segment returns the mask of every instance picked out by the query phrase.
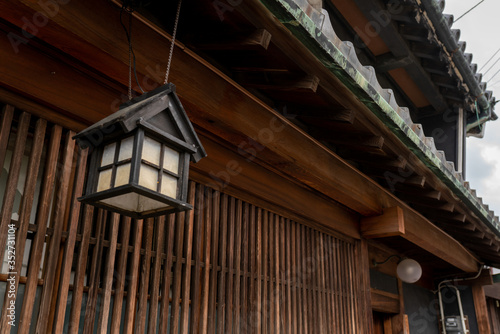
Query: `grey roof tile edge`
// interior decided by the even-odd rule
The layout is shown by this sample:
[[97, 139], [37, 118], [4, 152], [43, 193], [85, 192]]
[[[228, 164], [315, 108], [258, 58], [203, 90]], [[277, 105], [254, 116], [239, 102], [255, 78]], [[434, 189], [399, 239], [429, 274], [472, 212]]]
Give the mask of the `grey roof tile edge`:
[[[464, 195], [489, 223], [495, 229], [496, 234], [500, 237], [500, 220], [498, 216], [491, 215], [491, 211], [486, 209], [481, 198], [477, 198], [476, 189], [470, 189], [469, 183], [464, 180], [462, 174], [456, 171], [453, 163], [447, 161], [444, 152], [438, 152], [432, 137], [426, 137], [418, 129], [422, 128], [421, 124], [416, 124], [412, 122], [407, 108], [399, 106], [395, 100], [392, 90], [382, 88], [376, 77], [375, 72], [372, 66], [362, 66], [356, 54], [353, 43], [349, 41], [341, 41], [336, 34], [331, 24], [328, 12], [323, 9], [321, 15], [304, 0], [267, 0], [277, 2], [296, 18], [296, 22], [281, 22], [294, 26], [301, 25], [309, 34], [333, 59], [341, 67], [348, 63], [356, 69], [357, 73], [348, 73], [352, 78], [373, 100], [366, 103], [377, 103], [382, 110], [389, 112], [389, 116], [400, 129], [399, 130], [405, 132], [408, 138], [416, 144], [432, 164], [440, 170], [448, 179], [449, 183], [454, 184], [457, 189], [462, 191]], [[338, 54], [332, 55], [334, 47], [341, 53], [344, 59], [338, 61]], [[331, 45], [326, 45], [320, 41], [323, 34]], [[359, 79], [358, 74], [366, 81], [369, 85], [363, 84]], [[296, 5], [300, 8], [292, 8], [291, 3]], [[413, 136], [409, 134], [408, 129], [415, 134]], [[314, 13], [308, 16], [304, 13]], [[321, 22], [316, 19], [322, 17]], [[377, 99], [377, 94], [382, 100]]]

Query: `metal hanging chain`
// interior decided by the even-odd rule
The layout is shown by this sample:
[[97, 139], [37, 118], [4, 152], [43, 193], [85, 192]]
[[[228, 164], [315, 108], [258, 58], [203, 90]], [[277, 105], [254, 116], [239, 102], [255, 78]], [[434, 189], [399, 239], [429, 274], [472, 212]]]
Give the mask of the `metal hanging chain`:
[[180, 14], [181, 5], [183, 0], [179, 0], [176, 16], [174, 26], [172, 37], [171, 46], [170, 50], [169, 55], [166, 72], [165, 75], [164, 85], [168, 83], [168, 78], [170, 70], [173, 54], [177, 30]]

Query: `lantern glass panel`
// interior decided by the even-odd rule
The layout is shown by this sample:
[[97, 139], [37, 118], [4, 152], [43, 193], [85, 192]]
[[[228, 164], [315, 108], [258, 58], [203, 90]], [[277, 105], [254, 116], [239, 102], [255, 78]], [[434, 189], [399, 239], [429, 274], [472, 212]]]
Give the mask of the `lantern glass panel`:
[[131, 163], [126, 163], [128, 164], [121, 165], [117, 167], [115, 180], [114, 187], [116, 187], [127, 184], [129, 183], [130, 175]]
[[161, 143], [146, 136], [144, 138], [142, 155], [142, 159], [147, 161], [157, 166], [160, 166]]
[[169, 147], [164, 147], [163, 168], [173, 173], [178, 174], [179, 170], [179, 152], [176, 151]]
[[139, 185], [155, 191], [157, 191], [158, 181], [158, 170], [154, 168], [143, 163], [141, 163], [139, 175]]
[[103, 191], [109, 189], [111, 185], [112, 171], [111, 167], [110, 169], [106, 169], [99, 172], [99, 175], [97, 187], [97, 191]]
[[163, 173], [162, 177], [161, 192], [162, 194], [170, 197], [175, 198], [177, 197], [177, 187], [178, 179], [166, 173]]
[[135, 137], [131, 136], [130, 137], [123, 139], [120, 144], [120, 150], [119, 154], [118, 161], [123, 161], [127, 159], [131, 159], [133, 150], [134, 138]]
[[115, 152], [116, 148], [116, 143], [112, 143], [105, 146], [103, 152], [100, 166], [105, 166], [113, 163], [114, 161]]

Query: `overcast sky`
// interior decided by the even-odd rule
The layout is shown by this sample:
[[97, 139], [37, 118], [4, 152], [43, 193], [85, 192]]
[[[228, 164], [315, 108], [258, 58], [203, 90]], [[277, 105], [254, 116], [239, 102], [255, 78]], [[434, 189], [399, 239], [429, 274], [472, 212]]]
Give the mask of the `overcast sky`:
[[[500, 101], [500, 51], [485, 67], [486, 63], [500, 47], [499, 33], [500, 29], [500, 2], [496, 0], [484, 0], [479, 6], [453, 24], [452, 29], [461, 29], [461, 35], [460, 39], [468, 44], [465, 52], [473, 54], [473, 63], [477, 63], [481, 73], [485, 74], [482, 80], [488, 82], [487, 90], [493, 90], [495, 98]], [[476, 189], [478, 196], [483, 198], [483, 202], [489, 205], [491, 209], [495, 211], [495, 215], [500, 216], [500, 120], [487, 123], [485, 137], [481, 139], [471, 137], [467, 138], [467, 153], [466, 178], [470, 183], [472, 188]], [[446, 0], [445, 14], [453, 14], [456, 19], [481, 1], [479, 0]], [[496, 113], [500, 116], [500, 102], [496, 109]], [[498, 63], [492, 66], [498, 59]]]

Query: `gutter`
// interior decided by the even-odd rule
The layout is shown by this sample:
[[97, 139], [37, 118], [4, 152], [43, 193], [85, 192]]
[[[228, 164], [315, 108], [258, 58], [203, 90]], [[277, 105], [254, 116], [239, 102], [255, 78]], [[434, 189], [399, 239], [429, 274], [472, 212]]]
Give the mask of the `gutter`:
[[442, 15], [442, 9], [439, 2], [435, 0], [416, 0], [425, 8], [427, 15], [435, 29], [439, 38], [443, 43], [448, 53], [451, 55], [452, 59], [459, 70], [473, 97], [475, 97], [479, 108], [479, 115], [475, 116], [472, 122], [467, 121], [467, 134], [472, 135], [477, 135], [478, 131], [471, 130], [479, 126], [479, 136], [482, 137], [483, 130], [480, 126], [490, 120], [495, 120], [499, 117], [494, 113], [494, 102], [488, 99], [485, 93], [481, 88], [471, 68], [469, 63], [465, 58], [463, 52], [461, 51], [457, 41], [452, 34], [446, 18]]

